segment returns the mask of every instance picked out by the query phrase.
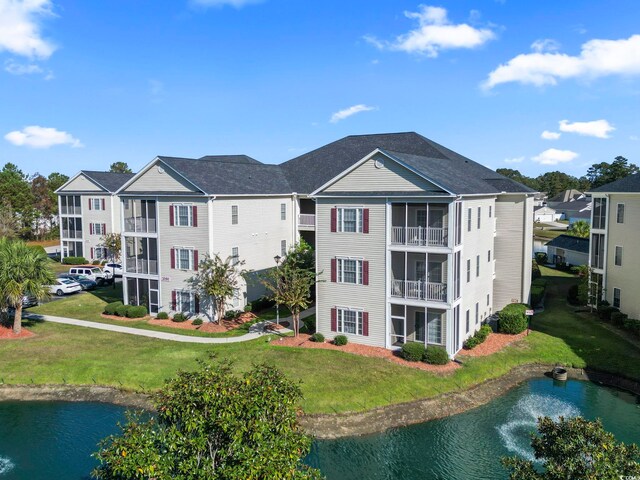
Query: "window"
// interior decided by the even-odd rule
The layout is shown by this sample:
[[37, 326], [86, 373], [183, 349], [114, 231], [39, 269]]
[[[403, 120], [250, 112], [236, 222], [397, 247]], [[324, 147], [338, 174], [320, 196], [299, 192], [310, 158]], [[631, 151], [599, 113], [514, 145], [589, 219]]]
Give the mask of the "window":
[[345, 333], [359, 335], [363, 335], [363, 312], [359, 310], [354, 310], [346, 308], [337, 308], [337, 331], [341, 333]]
[[469, 259], [467, 259], [467, 282], [470, 282], [471, 276], [471, 260]]
[[477, 255], [476, 262], [476, 277], [479, 277], [480, 275], [480, 255]]
[[97, 260], [107, 259], [108, 257], [108, 253], [107, 248], [103, 247], [95, 247], [93, 250], [93, 258]]
[[478, 301], [475, 305], [475, 323], [478, 324], [479, 320], [479, 303]]
[[106, 233], [106, 224], [100, 223], [93, 223], [91, 228], [94, 235], [105, 235]]
[[236, 288], [237, 289], [233, 289], [233, 293], [232, 304], [234, 307], [239, 307], [240, 299], [240, 290]]
[[189, 205], [174, 205], [174, 210], [175, 226], [192, 226], [193, 222], [192, 207]]
[[350, 232], [363, 233], [363, 208], [337, 208], [337, 232]]
[[280, 206], [280, 216], [281, 220], [286, 220], [286, 204], [284, 203], [283, 202]]
[[621, 246], [615, 246], [615, 256], [614, 260], [615, 266], [622, 266], [622, 261], [623, 247]]
[[194, 270], [194, 250], [189, 248], [184, 248], [178, 247], [174, 249], [175, 261], [176, 268], [182, 270]]
[[461, 245], [461, 240], [462, 220], [463, 222], [462, 215], [463, 215], [462, 204], [461, 202], [456, 202], [455, 205], [455, 245]]
[[460, 289], [461, 266], [461, 252], [457, 251], [454, 255], [454, 295], [456, 299], [460, 297], [460, 293], [461, 287]]
[[487, 306], [491, 305], [490, 304], [490, 294], [487, 294], [487, 298], [486, 296], [487, 302]]
[[604, 198], [593, 198], [593, 228], [598, 229], [605, 229], [606, 219], [607, 200]]
[[594, 268], [602, 269], [604, 264], [604, 234], [592, 234], [591, 243], [591, 267]]
[[621, 290], [618, 288], [614, 288], [613, 291], [613, 307], [617, 308], [621, 308]]
[[287, 244], [286, 240], [281, 240], [281, 251], [280, 253], [281, 257], [285, 257], [287, 253]]
[[362, 274], [363, 266], [363, 260], [359, 259], [337, 258], [337, 281], [340, 283], [363, 284]]
[[489, 208], [489, 218], [492, 218], [492, 205], [490, 205]]
[[468, 208], [467, 228], [467, 229], [470, 233], [472, 226], [472, 209], [470, 208]]
[[232, 256], [231, 254], [232, 261], [232, 265], [238, 265], [240, 261], [239, 256], [239, 251], [238, 247], [233, 247], [232, 250]]
[[481, 207], [478, 207], [477, 210], [477, 228], [480, 229], [481, 227]]
[[174, 290], [175, 298], [175, 311], [185, 313], [190, 313], [196, 311], [195, 304], [195, 295], [193, 292], [185, 290]]
[[[60, 213], [64, 215], [66, 214], [75, 215], [81, 215], [81, 205], [82, 201], [80, 196], [60, 196]], [[91, 198], [89, 201], [91, 202]]]
[[623, 203], [618, 203], [617, 206], [617, 223], [619, 224], [623, 224], [624, 222], [625, 204]]
[[231, 208], [231, 213], [232, 225], [234, 225], [238, 224], [238, 206], [236, 205], [232, 205]]
[[488, 250], [488, 256], [487, 254], [488, 262], [491, 262], [491, 250]]
[[425, 341], [425, 311], [415, 311], [415, 340], [423, 342]]
[[[157, 210], [155, 200], [129, 199], [125, 198], [122, 203], [124, 219], [124, 224], [125, 232], [146, 232], [155, 233], [157, 230]], [[169, 206], [169, 221], [170, 225], [174, 225], [174, 221], [175, 209], [173, 205]]]
[[442, 314], [440, 313], [428, 312], [427, 315], [428, 320], [427, 331], [428, 339], [428, 343], [437, 344], [442, 344]]
[[103, 210], [102, 205], [102, 199], [98, 198], [92, 198], [91, 200], [92, 206], [92, 210]]
[[466, 310], [466, 333], [469, 333], [470, 329], [470, 310]]

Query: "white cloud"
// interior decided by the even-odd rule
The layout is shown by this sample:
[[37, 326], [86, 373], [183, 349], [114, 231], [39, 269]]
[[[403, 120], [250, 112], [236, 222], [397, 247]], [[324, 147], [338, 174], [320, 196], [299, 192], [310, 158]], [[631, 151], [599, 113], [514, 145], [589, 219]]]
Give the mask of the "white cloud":
[[561, 120], [559, 123], [559, 128], [561, 132], [576, 133], [583, 136], [590, 136], [604, 139], [609, 138], [609, 133], [616, 129], [606, 120], [602, 119], [600, 120], [585, 122], [578, 122], [570, 123], [566, 120]]
[[542, 139], [551, 140], [556, 140], [560, 138], [561, 134], [562, 133], [556, 132], [554, 132], [546, 130], [542, 132], [541, 137]]
[[551, 148], [553, 149], [548, 149], [536, 156], [532, 157], [532, 160], [537, 163], [544, 165], [556, 165], [560, 163], [564, 163], [569, 162], [573, 160], [579, 156], [578, 153], [568, 150], [562, 150]]
[[6, 134], [4, 138], [15, 146], [25, 146], [33, 148], [49, 148], [56, 145], [69, 145], [73, 148], [79, 148], [84, 146], [80, 141], [67, 132], [61, 131], [54, 128], [49, 128], [38, 126], [28, 126], [20, 131], [13, 131]]
[[478, 47], [495, 38], [494, 32], [488, 29], [476, 28], [465, 23], [451, 24], [447, 17], [447, 10], [439, 7], [420, 5], [418, 12], [403, 12], [407, 18], [417, 20], [419, 26], [405, 34], [398, 36], [393, 42], [381, 41], [372, 36], [364, 36], [365, 40], [378, 48], [413, 53], [423, 54], [429, 57], [437, 57], [441, 50], [466, 48], [470, 49]]
[[635, 75], [640, 74], [640, 35], [633, 35], [627, 39], [611, 40], [593, 39], [583, 44], [579, 56], [573, 56], [556, 52], [537, 51], [533, 53], [519, 55], [501, 65], [489, 74], [488, 79], [483, 83], [483, 88], [490, 89], [502, 83], [517, 82], [539, 86], [548, 85], [556, 85], [559, 80], [571, 78], [593, 78], [612, 75]]
[[247, 5], [261, 3], [262, 0], [190, 0], [193, 5], [204, 7], [218, 7], [231, 6], [235, 8], [241, 8]]
[[629, 135], [629, 140], [634, 141], [638, 141], [640, 138], [636, 135], [631, 135], [630, 137]]
[[17, 63], [12, 60], [7, 60], [5, 63], [5, 71], [11, 74], [16, 75], [35, 74], [44, 73], [41, 67], [35, 64], [23, 64]]
[[0, 0], [0, 51], [7, 51], [24, 57], [45, 59], [51, 56], [56, 47], [49, 41], [42, 38], [40, 30], [40, 23], [43, 17], [53, 16], [51, 0]]
[[538, 39], [532, 43], [531, 47], [534, 51], [539, 53], [546, 52], [554, 52], [559, 50], [560, 44], [556, 40], [550, 39]]
[[506, 158], [504, 159], [504, 163], [511, 164], [518, 163], [522, 163], [524, 159], [524, 156], [520, 156], [522, 157]]
[[364, 104], [358, 104], [339, 111], [334, 113], [331, 117], [330, 122], [332, 123], [336, 123], [358, 113], [363, 112], [369, 111], [376, 110], [376, 107], [368, 106]]

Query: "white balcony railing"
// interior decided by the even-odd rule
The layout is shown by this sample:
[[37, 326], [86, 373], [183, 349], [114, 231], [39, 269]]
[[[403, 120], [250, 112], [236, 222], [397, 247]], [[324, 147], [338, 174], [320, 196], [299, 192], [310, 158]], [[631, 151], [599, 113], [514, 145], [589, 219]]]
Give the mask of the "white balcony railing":
[[149, 260], [142, 258], [130, 257], [126, 259], [125, 268], [127, 273], [158, 274], [157, 264], [157, 260]]
[[298, 222], [299, 226], [304, 227], [315, 227], [315, 214], [299, 214]]
[[152, 233], [156, 232], [156, 218], [134, 217], [130, 217], [125, 219], [125, 232], [133, 232]]
[[446, 247], [448, 243], [448, 229], [441, 227], [412, 227], [392, 226], [392, 233], [391, 244], [396, 245], [425, 246], [441, 246]]
[[423, 281], [401, 280], [393, 279], [391, 287], [391, 296], [394, 297], [413, 299], [446, 302], [446, 284], [442, 283], [427, 282]]
[[80, 230], [71, 230], [63, 229], [62, 234], [62, 238], [67, 239], [77, 239], [82, 238], [82, 231]]

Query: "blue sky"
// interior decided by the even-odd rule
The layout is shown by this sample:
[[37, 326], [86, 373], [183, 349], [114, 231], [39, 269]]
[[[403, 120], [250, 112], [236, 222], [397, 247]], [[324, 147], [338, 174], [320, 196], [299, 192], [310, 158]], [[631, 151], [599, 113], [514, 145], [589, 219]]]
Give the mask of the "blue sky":
[[640, 3], [631, 1], [545, 1], [487, 0], [423, 3], [408, 1], [179, 0], [159, 2], [133, 0], [101, 2], [54, 0], [0, 0], [0, 163], [13, 162], [27, 172], [74, 174], [78, 169], [106, 169], [113, 161], [124, 161], [137, 170], [157, 155], [197, 157], [207, 154], [245, 153], [267, 163], [279, 163], [349, 134], [415, 131], [492, 168], [516, 168], [529, 176], [557, 169], [580, 177], [589, 165], [623, 155], [637, 163], [640, 138]]

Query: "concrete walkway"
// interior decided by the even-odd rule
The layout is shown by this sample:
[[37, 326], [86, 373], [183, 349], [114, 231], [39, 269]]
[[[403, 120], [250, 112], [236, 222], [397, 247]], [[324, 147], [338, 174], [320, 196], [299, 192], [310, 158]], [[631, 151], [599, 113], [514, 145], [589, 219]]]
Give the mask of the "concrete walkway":
[[[204, 344], [223, 344], [244, 342], [256, 339], [266, 334], [275, 334], [266, 330], [267, 325], [274, 323], [269, 321], [260, 322], [255, 324], [250, 327], [250, 332], [244, 335], [232, 337], [205, 337], [191, 336], [124, 326], [48, 315], [26, 313], [22, 315], [24, 319], [41, 320], [56, 323], [128, 334], [163, 340], [173, 341], [185, 343]], [[315, 314], [315, 306], [301, 313], [301, 318], [305, 318], [311, 315]], [[287, 321], [291, 322], [291, 317], [280, 318], [281, 323]], [[282, 328], [277, 333], [286, 333], [291, 330]]]

